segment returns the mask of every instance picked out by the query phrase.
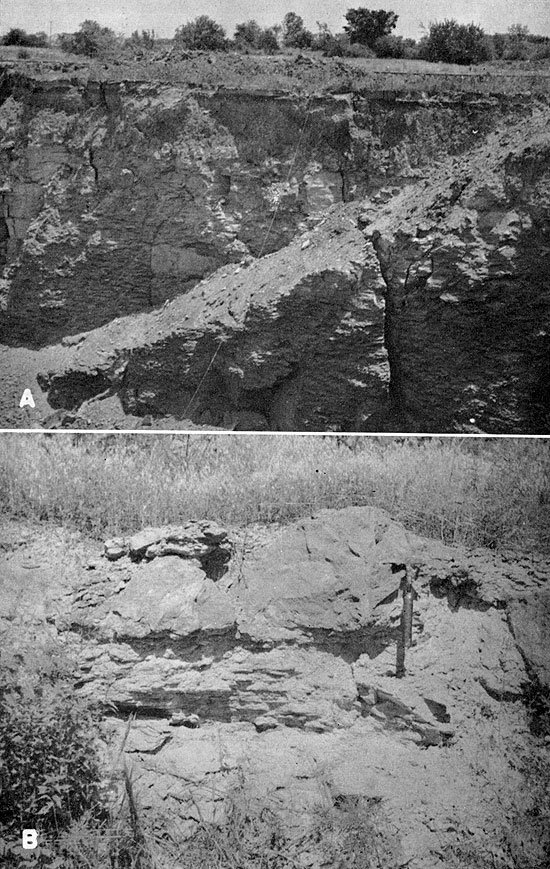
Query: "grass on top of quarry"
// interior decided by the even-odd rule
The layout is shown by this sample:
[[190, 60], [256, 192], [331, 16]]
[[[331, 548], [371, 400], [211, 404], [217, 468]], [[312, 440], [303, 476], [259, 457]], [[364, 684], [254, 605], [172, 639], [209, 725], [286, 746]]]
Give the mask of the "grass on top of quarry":
[[537, 439], [397, 438], [343, 438], [300, 435], [225, 436], [216, 434], [168, 435], [18, 435], [6, 433], [0, 439], [0, 507], [8, 517], [64, 524], [98, 537], [135, 531], [144, 527], [204, 518], [235, 526], [289, 522], [325, 507], [338, 508], [353, 505], [373, 505], [383, 508], [410, 529], [446, 542], [543, 552], [550, 551], [550, 441]]
[[55, 48], [27, 48], [23, 53], [16, 46], [0, 46], [0, 64], [6, 64], [33, 78], [74, 78], [75, 73], [85, 79], [112, 81], [142, 81], [235, 89], [301, 93], [332, 93], [386, 89], [395, 90], [428, 90], [435, 93], [446, 90], [488, 90], [494, 92], [534, 88], [546, 92], [550, 89], [550, 60], [528, 62], [494, 61], [474, 66], [438, 63], [415, 59], [369, 58], [327, 58], [319, 52], [289, 49], [271, 56], [234, 52], [186, 51], [180, 56], [167, 50], [154, 50], [139, 60], [123, 52], [112, 58], [98, 59], [65, 53]]

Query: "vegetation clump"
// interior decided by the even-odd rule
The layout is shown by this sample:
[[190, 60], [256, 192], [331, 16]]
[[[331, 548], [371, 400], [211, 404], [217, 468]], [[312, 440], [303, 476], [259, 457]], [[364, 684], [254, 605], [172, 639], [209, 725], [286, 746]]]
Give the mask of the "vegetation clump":
[[283, 45], [288, 48], [295, 48], [302, 49], [311, 47], [313, 43], [313, 36], [311, 32], [305, 28], [304, 21], [302, 17], [293, 12], [288, 12], [283, 19], [282, 34]]
[[399, 16], [392, 11], [378, 10], [370, 10], [365, 8], [349, 9], [345, 16], [348, 23], [343, 28], [349, 36], [351, 43], [361, 43], [374, 49], [377, 41], [382, 38], [390, 35], [392, 30], [396, 27]]
[[277, 32], [275, 28], [263, 28], [253, 19], [237, 24], [234, 34], [233, 42], [231, 47], [239, 51], [248, 51], [250, 50], [263, 51], [268, 54], [273, 54], [279, 50], [279, 44], [277, 36]]
[[23, 29], [15, 27], [10, 29], [2, 38], [2, 44], [6, 46], [35, 47], [46, 47], [48, 44], [48, 35], [44, 32], [40, 32], [33, 34], [29, 34]]
[[483, 29], [472, 23], [467, 25], [459, 24], [455, 19], [446, 19], [441, 22], [435, 22], [430, 25], [430, 31], [424, 47], [425, 58], [430, 61], [465, 65], [476, 64], [489, 60], [491, 56], [490, 46]]
[[21, 850], [20, 838], [22, 829], [36, 829], [41, 842], [50, 841], [83, 817], [100, 819], [104, 812], [101, 799], [101, 774], [97, 743], [99, 711], [75, 696], [70, 663], [61, 646], [42, 632], [34, 636], [15, 627], [9, 636], [4, 633], [0, 661], [0, 836], [7, 858]]
[[75, 54], [91, 57], [96, 57], [103, 56], [108, 52], [116, 48], [117, 42], [117, 38], [113, 30], [107, 27], [103, 27], [97, 22], [93, 20], [87, 19], [80, 25], [79, 29], [76, 33], [72, 33], [61, 34], [59, 38], [59, 44], [62, 50]]
[[226, 30], [207, 15], [201, 15], [194, 20], [180, 26], [176, 31], [174, 38], [174, 43], [176, 48], [214, 51], [225, 50], [227, 47]]

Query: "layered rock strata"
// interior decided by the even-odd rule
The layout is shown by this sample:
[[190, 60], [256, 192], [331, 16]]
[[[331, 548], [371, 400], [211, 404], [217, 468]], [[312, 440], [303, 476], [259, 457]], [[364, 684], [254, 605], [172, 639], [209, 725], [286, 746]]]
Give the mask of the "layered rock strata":
[[[193, 828], [193, 818], [220, 818], [225, 794], [244, 773], [248, 790], [287, 815], [290, 827], [302, 825], [316, 805], [366, 799], [380, 801], [398, 829], [404, 860], [414, 857], [421, 866], [432, 865], [452, 817], [490, 833], [505, 786], [501, 754], [493, 752], [495, 739], [518, 739], [528, 726], [521, 701], [529, 684], [548, 689], [548, 568], [541, 562], [503, 560], [487, 551], [469, 552], [414, 536], [376, 508], [329, 510], [266, 535], [226, 530], [207, 522], [144, 530], [128, 538], [107, 541], [104, 548], [75, 535], [31, 532], [16, 541], [12, 527], [2, 532], [0, 629], [4, 638], [14, 631], [46, 632], [70, 649], [79, 664], [76, 691], [104, 705], [106, 733], [116, 755], [122, 740], [142, 812], [153, 807]], [[415, 565], [413, 645], [407, 651], [404, 677], [396, 678], [396, 655], [401, 607], [400, 580]], [[205, 547], [225, 568], [212, 573], [204, 563]], [[125, 718], [134, 716], [129, 732]]]
[[4, 68], [0, 85], [0, 169], [3, 212], [0, 224], [0, 264], [3, 268], [3, 341], [35, 347], [58, 342], [62, 337], [101, 325], [116, 317], [154, 308], [182, 293], [224, 264], [278, 250], [323, 215], [331, 205], [381, 193], [382, 201], [403, 185], [426, 175], [428, 165], [450, 154], [461, 154], [480, 141], [505, 117], [509, 122], [530, 116], [531, 106], [519, 77], [516, 92], [497, 94], [484, 91], [456, 94], [451, 77], [436, 94], [424, 80], [388, 81], [383, 89], [374, 81], [360, 90], [330, 94], [327, 81], [300, 94], [300, 80], [308, 71], [299, 66], [295, 71], [297, 93], [259, 90], [253, 82], [248, 90], [201, 89], [191, 84], [94, 81], [82, 75], [24, 77]]

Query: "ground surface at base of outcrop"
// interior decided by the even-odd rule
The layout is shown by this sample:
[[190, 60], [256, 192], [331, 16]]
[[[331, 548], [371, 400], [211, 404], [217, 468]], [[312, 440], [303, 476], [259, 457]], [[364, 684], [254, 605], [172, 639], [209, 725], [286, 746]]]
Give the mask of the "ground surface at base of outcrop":
[[[443, 845], [476, 834], [489, 844], [515, 822], [514, 798], [522, 784], [508, 757], [527, 745], [529, 726], [522, 698], [528, 683], [550, 686], [550, 572], [544, 559], [501, 557], [486, 550], [466, 551], [412, 535], [378, 508], [331, 509], [283, 528], [226, 529], [206, 521], [148, 529], [100, 544], [77, 534], [5, 523], [2, 529], [0, 624], [3, 634], [43, 628], [57, 635], [79, 656], [78, 693], [117, 707], [121, 717], [108, 716], [104, 724], [115, 756], [126, 727], [125, 716], [136, 714], [125, 748], [140, 805], [185, 819], [190, 830], [197, 803], [205, 819], [221, 818], [224, 796], [242, 772], [248, 790], [284, 814], [290, 829], [302, 826], [315, 805], [363, 797], [380, 801], [391, 824], [398, 830], [403, 864], [429, 868], [441, 865]], [[406, 653], [404, 678], [396, 678], [396, 653], [405, 565], [415, 585], [413, 645]]]

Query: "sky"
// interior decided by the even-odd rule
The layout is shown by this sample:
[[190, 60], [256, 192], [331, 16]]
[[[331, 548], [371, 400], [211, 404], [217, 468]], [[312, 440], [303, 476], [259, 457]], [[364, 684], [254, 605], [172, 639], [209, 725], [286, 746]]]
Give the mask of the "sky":
[[42, 31], [49, 33], [51, 20], [53, 33], [75, 31], [84, 19], [91, 18], [127, 36], [135, 29], [155, 30], [158, 37], [172, 37], [177, 26], [202, 14], [207, 14], [226, 27], [228, 35], [232, 35], [236, 23], [254, 18], [263, 26], [280, 23], [287, 11], [294, 11], [303, 17], [307, 26], [315, 31], [317, 21], [327, 22], [333, 31], [341, 30], [345, 22], [344, 16], [347, 9], [361, 7], [390, 9], [400, 15], [395, 35], [418, 38], [431, 21], [454, 18], [461, 23], [473, 22], [483, 27], [488, 33], [505, 32], [510, 25], [520, 23], [527, 26], [532, 33], [550, 36], [550, 0], [386, 0], [288, 0], [234, 0], [228, 3], [221, 0], [92, 0], [0, 0], [0, 34], [13, 27], [21, 27], [31, 33]]

